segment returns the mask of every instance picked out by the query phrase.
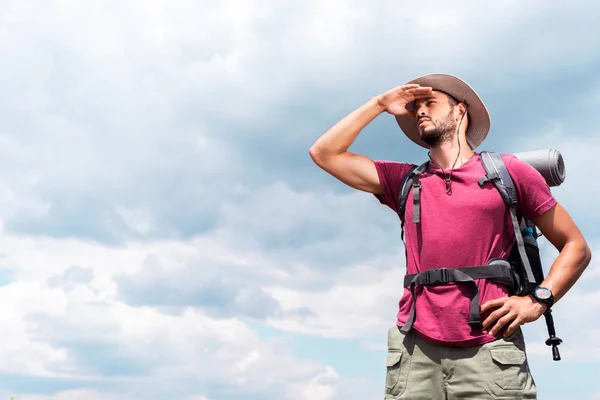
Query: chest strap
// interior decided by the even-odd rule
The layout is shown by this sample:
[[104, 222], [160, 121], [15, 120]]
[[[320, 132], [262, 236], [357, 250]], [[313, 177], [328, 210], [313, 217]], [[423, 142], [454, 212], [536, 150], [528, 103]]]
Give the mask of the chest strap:
[[469, 325], [475, 329], [481, 329], [479, 293], [475, 279], [487, 279], [507, 286], [511, 289], [515, 287], [515, 281], [516, 277], [512, 267], [508, 261], [497, 258], [489, 261], [487, 265], [461, 268], [441, 268], [429, 270], [415, 274], [405, 275], [404, 282], [404, 288], [409, 287], [413, 303], [411, 313], [406, 323], [402, 326], [401, 331], [407, 333], [411, 329], [416, 317], [416, 301], [415, 286], [438, 285], [454, 282], [466, 283], [470, 285], [472, 289], [469, 317]]

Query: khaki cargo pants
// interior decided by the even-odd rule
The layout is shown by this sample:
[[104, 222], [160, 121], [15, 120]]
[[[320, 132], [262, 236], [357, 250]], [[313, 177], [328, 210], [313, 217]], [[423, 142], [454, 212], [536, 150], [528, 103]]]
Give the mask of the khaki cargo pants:
[[536, 399], [536, 387], [528, 366], [524, 340], [521, 330], [509, 338], [502, 338], [487, 344], [467, 348], [438, 346], [428, 343], [411, 331], [404, 335], [397, 326], [388, 331], [388, 352], [386, 358], [387, 373], [386, 378], [385, 400], [409, 399], [414, 400], [500, 399], [504, 400], [523, 399]]

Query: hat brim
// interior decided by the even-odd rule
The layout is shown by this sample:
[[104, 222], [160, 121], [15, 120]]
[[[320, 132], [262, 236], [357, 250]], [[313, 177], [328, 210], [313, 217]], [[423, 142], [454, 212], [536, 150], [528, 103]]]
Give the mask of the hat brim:
[[[473, 150], [480, 145], [488, 135], [491, 125], [490, 115], [486, 107], [481, 99], [475, 91], [464, 81], [454, 76], [447, 74], [430, 74], [411, 80], [406, 84], [418, 84], [425, 87], [430, 87], [435, 91], [439, 91], [444, 92], [455, 98], [457, 101], [466, 103], [469, 120], [469, 124], [466, 133], [466, 140]], [[402, 130], [408, 138], [417, 144], [425, 148], [431, 147], [423, 141], [418, 130], [416, 119], [410, 112], [408, 115], [396, 115], [396, 120]]]

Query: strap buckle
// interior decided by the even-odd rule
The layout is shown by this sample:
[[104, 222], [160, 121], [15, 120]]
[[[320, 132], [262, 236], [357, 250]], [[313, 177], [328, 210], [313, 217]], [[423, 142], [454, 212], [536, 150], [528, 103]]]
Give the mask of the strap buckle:
[[439, 268], [425, 271], [425, 276], [426, 284], [429, 285], [444, 284], [450, 282], [450, 275], [447, 268]]
[[483, 187], [484, 184], [488, 182], [493, 182], [500, 179], [500, 175], [495, 171], [492, 172], [487, 174], [478, 180], [478, 183], [480, 187]]

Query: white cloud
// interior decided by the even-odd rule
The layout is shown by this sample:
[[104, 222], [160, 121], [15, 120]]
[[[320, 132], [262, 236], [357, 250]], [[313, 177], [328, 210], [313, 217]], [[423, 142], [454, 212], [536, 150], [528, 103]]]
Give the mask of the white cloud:
[[[98, 391], [92, 390], [87, 390], [83, 389], [81, 390], [71, 390], [63, 391], [51, 396], [37, 395], [20, 395], [15, 397], [15, 400], [106, 400], [106, 394]], [[115, 394], [111, 394], [111, 399], [119, 400], [132, 399], [132, 398]]]
[[[365, 277], [370, 276], [369, 282], [354, 282], [345, 280], [346, 274], [340, 274], [335, 285], [331, 288], [321, 291], [309, 291], [295, 290], [283, 287], [274, 288], [270, 291], [283, 307], [284, 317], [289, 311], [305, 307], [311, 310], [315, 315], [307, 317], [302, 315], [297, 316], [292, 313], [282, 319], [270, 319], [270, 323], [279, 329], [328, 337], [347, 338], [382, 338], [382, 332], [386, 332], [396, 321], [397, 304], [403, 292], [402, 283], [404, 268], [396, 267], [382, 273], [374, 268], [359, 268], [360, 273]], [[352, 275], [355, 271], [350, 270], [347, 274]]]
[[[87, 358], [94, 360], [94, 353], [101, 350], [115, 364], [134, 362], [133, 367], [145, 371], [143, 380], [151, 387], [152, 382], [160, 382], [161, 387], [173, 386], [177, 380], [186, 379], [223, 384], [247, 393], [277, 390], [286, 390], [287, 383], [327, 400], [332, 392], [334, 369], [313, 362], [299, 361], [285, 351], [284, 344], [274, 340], [263, 340], [242, 322], [234, 318], [216, 319], [206, 316], [199, 310], [188, 309], [181, 314], [167, 315], [149, 307], [131, 307], [117, 300], [111, 279], [105, 278], [119, 272], [119, 266], [127, 259], [129, 270], [140, 269], [144, 261], [139, 255], [157, 254], [167, 265], [202, 251], [195, 244], [173, 243], [128, 247], [118, 250], [72, 242], [63, 253], [58, 245], [50, 248], [60, 253], [53, 253], [43, 246], [28, 246], [28, 240], [12, 238], [13, 249], [23, 249], [21, 254], [8, 251], [4, 262], [28, 265], [18, 257], [24, 253], [31, 259], [52, 260], [47, 267], [43, 261], [28, 268], [43, 273], [34, 281], [21, 280], [0, 288], [0, 311], [4, 317], [0, 322], [5, 339], [0, 347], [0, 371], [37, 376], [72, 378], [74, 383], [85, 380], [110, 382], [139, 381], [135, 377], [103, 375]], [[69, 286], [48, 288], [43, 282], [45, 276], [55, 276], [71, 264], [67, 260], [76, 261], [83, 268], [90, 268], [98, 275], [89, 283], [73, 283]], [[78, 398], [80, 391], [60, 393], [56, 399]]]
[[[399, 219], [395, 217], [392, 211], [380, 205], [373, 195], [362, 192], [339, 195], [328, 193], [319, 194], [294, 191], [288, 184], [278, 182], [253, 192], [248, 188], [244, 201], [223, 206], [223, 225], [218, 231], [219, 238], [229, 243], [235, 243], [236, 248], [267, 251], [271, 252], [271, 258], [281, 254], [279, 261], [289, 264], [281, 267], [287, 270], [293, 269], [299, 264], [321, 264], [318, 268], [312, 269], [311, 273], [319, 273], [319, 269], [328, 270], [338, 265], [360, 264], [367, 259], [376, 260], [380, 256], [385, 257], [398, 250], [386, 250], [384, 244], [399, 244]], [[354, 252], [343, 254], [346, 248], [353, 248]]]
[[328, 368], [326, 371], [311, 379], [308, 383], [308, 385], [304, 384], [300, 386], [293, 385], [288, 389], [284, 398], [286, 400], [333, 400], [336, 393], [336, 385], [337, 381], [340, 377], [332, 368]]

